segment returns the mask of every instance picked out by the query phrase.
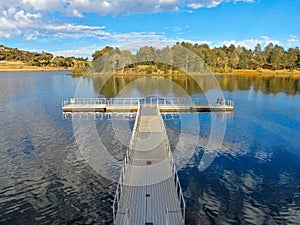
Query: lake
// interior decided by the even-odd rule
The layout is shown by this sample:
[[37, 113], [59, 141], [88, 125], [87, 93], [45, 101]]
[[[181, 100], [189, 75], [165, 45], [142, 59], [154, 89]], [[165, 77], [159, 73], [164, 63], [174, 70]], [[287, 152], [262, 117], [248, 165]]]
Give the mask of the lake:
[[[300, 224], [300, 78], [285, 77], [231, 76], [217, 76], [217, 80], [225, 97], [235, 101], [234, 113], [190, 113], [164, 116], [171, 147], [178, 161], [179, 175], [187, 204], [186, 217], [186, 224]], [[63, 100], [76, 96], [89, 97], [141, 96], [196, 97], [203, 97], [206, 92], [214, 88], [208, 80], [203, 78], [202, 88], [189, 76], [145, 77], [92, 77], [81, 78], [69, 76], [67, 71], [51, 72], [4, 72], [0, 73], [0, 218], [0, 224], [112, 224], [112, 205], [117, 184], [111, 179], [95, 171], [82, 154], [78, 147], [74, 127], [74, 119], [62, 115], [61, 104]], [[80, 120], [93, 121], [97, 132], [107, 150], [118, 160], [122, 160], [130, 137], [130, 130], [122, 134], [123, 140], [118, 137], [116, 128], [121, 127], [125, 124], [131, 129], [135, 120], [111, 120], [107, 118], [91, 118]], [[180, 142], [180, 136], [186, 122], [198, 120], [197, 143], [189, 152], [188, 158], [182, 154], [176, 154], [176, 149]], [[201, 167], [212, 128], [212, 121], [226, 126], [221, 146], [208, 150], [215, 158], [204, 169]], [[195, 133], [189, 136], [195, 138]], [[113, 173], [118, 174], [117, 168]], [[189, 134], [188, 128], [185, 132]]]

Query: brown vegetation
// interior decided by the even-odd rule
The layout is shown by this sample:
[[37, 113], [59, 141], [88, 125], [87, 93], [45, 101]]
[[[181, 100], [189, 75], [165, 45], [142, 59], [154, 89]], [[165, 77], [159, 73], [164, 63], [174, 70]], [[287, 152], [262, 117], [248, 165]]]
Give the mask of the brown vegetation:
[[65, 70], [73, 68], [77, 64], [84, 63], [88, 61], [88, 59], [78, 58], [72, 57], [54, 56], [53, 54], [44, 52], [40, 53], [21, 50], [15, 48], [11, 48], [1, 45], [0, 46], [0, 71], [5, 71], [38, 70]]

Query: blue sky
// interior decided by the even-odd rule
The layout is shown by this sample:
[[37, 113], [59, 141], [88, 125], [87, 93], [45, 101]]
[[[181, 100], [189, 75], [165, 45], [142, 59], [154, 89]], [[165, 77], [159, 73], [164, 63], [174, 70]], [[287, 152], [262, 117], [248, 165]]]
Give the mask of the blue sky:
[[194, 43], [208, 43], [211, 47], [232, 44], [241, 45], [251, 49], [258, 43], [265, 45], [270, 42], [282, 45], [286, 48], [300, 46], [300, 28], [299, 24], [300, 18], [300, 0], [294, 0], [154, 0], [16, 0], [0, 1], [0, 44], [29, 50], [50, 52], [56, 55], [73, 56], [91, 56], [92, 52], [107, 45], [116, 46], [133, 50], [143, 45], [152, 45], [156, 47], [161, 47], [174, 44], [178, 41], [188, 41]]

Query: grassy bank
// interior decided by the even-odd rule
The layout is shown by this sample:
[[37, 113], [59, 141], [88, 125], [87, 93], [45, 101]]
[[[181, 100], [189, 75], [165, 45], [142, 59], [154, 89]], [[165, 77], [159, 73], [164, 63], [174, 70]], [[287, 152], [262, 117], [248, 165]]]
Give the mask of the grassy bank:
[[234, 70], [230, 72], [219, 73], [217, 72], [213, 74], [220, 75], [232, 75], [249, 76], [300, 76], [300, 71], [298, 70], [292, 70], [294, 71], [286, 70], [272, 70], [261, 69], [257, 70]]
[[0, 61], [0, 72], [20, 71], [45, 71], [64, 70], [69, 70], [72, 68], [56, 67], [51, 67], [47, 66], [45, 67], [31, 66], [27, 65], [21, 61]]
[[[257, 70], [233, 70], [229, 72], [222, 72], [224, 73], [215, 72], [212, 74], [219, 75], [228, 75], [251, 76], [300, 76], [300, 70], [292, 70], [294, 71], [286, 70], [272, 70], [261, 69]], [[52, 67], [48, 66], [42, 67], [34, 66], [30, 66], [21, 61], [0, 61], [0, 72], [20, 71], [43, 71], [66, 70], [72, 70], [72, 68], [58, 67]], [[126, 76], [126, 75], [130, 76], [139, 74], [140, 75], [168, 75], [166, 76], [173, 75], [177, 76], [180, 75], [184, 75], [181, 70], [171, 71], [163, 71], [158, 69], [154, 66], [142, 66], [140, 65], [133, 69], [123, 71], [119, 71], [115, 73], [115, 75]], [[82, 75], [82, 73], [77, 74], [73, 72], [73, 75]]]

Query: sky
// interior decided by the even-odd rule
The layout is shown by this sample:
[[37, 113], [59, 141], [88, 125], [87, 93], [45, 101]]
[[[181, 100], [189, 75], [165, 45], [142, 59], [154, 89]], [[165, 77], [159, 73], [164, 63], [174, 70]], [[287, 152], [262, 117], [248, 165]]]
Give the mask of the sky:
[[234, 44], [253, 49], [258, 42], [263, 46], [270, 42], [281, 45], [286, 48], [300, 46], [300, 0], [294, 0], [8, 0], [0, 0], [0, 44], [10, 47], [39, 52], [43, 51], [64, 56], [90, 57], [93, 52], [108, 45], [125, 49], [129, 49], [133, 51], [142, 46], [149, 45], [159, 48], [183, 41], [199, 44], [206, 43], [211, 47]]

